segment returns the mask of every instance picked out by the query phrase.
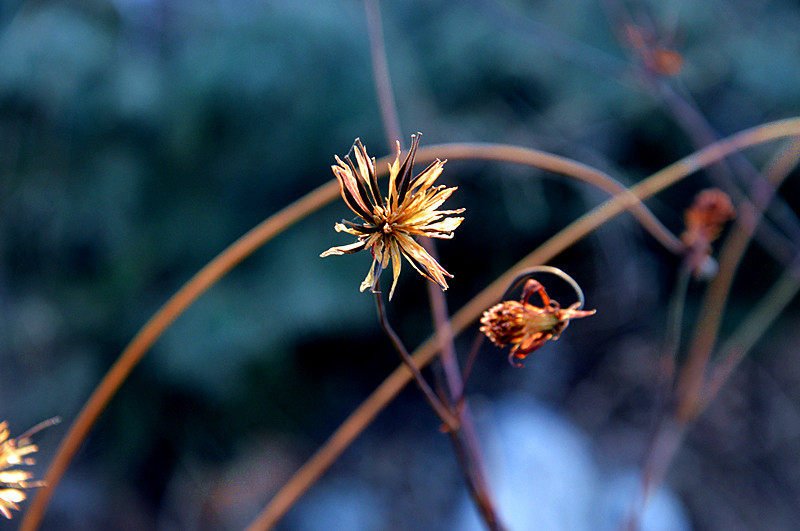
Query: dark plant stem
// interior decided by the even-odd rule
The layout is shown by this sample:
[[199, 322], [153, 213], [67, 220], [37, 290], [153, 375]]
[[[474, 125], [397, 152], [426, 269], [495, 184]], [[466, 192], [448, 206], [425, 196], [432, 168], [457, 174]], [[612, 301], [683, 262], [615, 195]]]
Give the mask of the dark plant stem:
[[[479, 441], [470, 410], [464, 395], [464, 386], [453, 340], [454, 335], [444, 294], [436, 285], [428, 282], [428, 292], [434, 324], [436, 329], [436, 336], [440, 349], [440, 358], [445, 375], [444, 380], [449, 392], [449, 400], [461, 423], [461, 428], [457, 433], [451, 432], [451, 440], [470, 493], [490, 531], [502, 529], [486, 479], [486, 470]], [[427, 252], [438, 260], [434, 242], [426, 239], [421, 242]]]
[[[742, 258], [778, 188], [800, 159], [796, 153], [797, 141], [795, 140], [765, 168], [769, 186], [761, 188], [758, 183], [753, 183], [750, 193], [751, 200], [740, 201], [737, 221], [725, 241], [720, 252], [719, 270], [707, 290], [687, 359], [677, 380], [674, 392], [676, 407], [670, 418], [665, 415], [650, 446], [643, 470], [643, 486], [640, 503], [643, 511], [650, 495], [661, 483], [671, 462], [679, 449], [686, 431], [693, 421], [702, 413], [755, 341], [766, 329], [767, 324], [777, 316], [777, 308], [787, 303], [795, 294], [789, 277], [781, 277], [776, 290], [765, 296], [755, 311], [757, 326], [743, 333], [747, 340], [737, 339], [732, 344], [740, 343], [735, 351], [729, 347], [721, 350], [731, 354], [709, 370], [710, 360], [734, 277]], [[635, 530], [639, 521], [634, 513], [628, 522], [627, 529]], [[678, 319], [682, 315], [676, 312], [671, 318]], [[783, 296], [776, 295], [785, 290]], [[676, 321], [672, 326], [680, 326]]]
[[[456, 412], [461, 430], [449, 429], [452, 442], [469, 490], [490, 530], [501, 530], [486, 483], [484, 467], [472, 418], [465, 401], [461, 399], [462, 404]], [[365, 0], [365, 6], [374, 78], [389, 152], [393, 150], [393, 141], [401, 141], [401, 133], [396, 103], [392, 89], [384, 40], [379, 0]], [[441, 359], [445, 377], [447, 391], [442, 393], [444, 398], [451, 406], [448, 412], [454, 410], [453, 404], [463, 393], [463, 385], [453, 342], [453, 333], [443, 293], [430, 283], [428, 292], [437, 339], [441, 350]], [[407, 366], [411, 369], [415, 379], [435, 411], [440, 403], [416, 368], [399, 340], [388, 325], [379, 293], [377, 299], [381, 322]], [[435, 257], [435, 244], [425, 238], [421, 243], [428, 253]], [[445, 388], [444, 382], [438, 381], [440, 388]]]
[[382, 297], [380, 293], [375, 293], [376, 297], [376, 304], [380, 323], [402, 360], [410, 371], [415, 381], [422, 392], [426, 400], [437, 415], [451, 432], [459, 428], [459, 421], [450, 409], [442, 403], [433, 391], [415, 364], [399, 337], [391, 326], [387, 319]]
[[[414, 363], [399, 337], [388, 322], [381, 294], [376, 292], [376, 304], [381, 325], [409, 370], [428, 403], [447, 427], [455, 453], [470, 493], [488, 528], [493, 531], [500, 531], [502, 527], [499, 522], [484, 478], [485, 473], [477, 441], [477, 437], [471, 415], [464, 400], [454, 416], [451, 408], [444, 405], [435, 394]], [[443, 340], [450, 345], [442, 345], [442, 329], [437, 331], [440, 346], [450, 350], [451, 357], [449, 363], [443, 363], [450, 396], [444, 397], [451, 403], [461, 391], [461, 381], [452, 343], [453, 335], [449, 325], [449, 319], [444, 319], [447, 337]], [[443, 306], [434, 304], [433, 314], [447, 310]], [[455, 372], [455, 378], [451, 375]]]
[[477, 332], [471, 348], [470, 353], [464, 366], [462, 374], [462, 386], [461, 393], [456, 401], [458, 405], [463, 401], [466, 394], [467, 385], [476, 359], [482, 345], [485, 336], [481, 332]]
[[[719, 141], [720, 136], [700, 111], [696, 103], [691, 100], [687, 90], [681, 86], [680, 79], [657, 74], [641, 66], [637, 66], [638, 78], [643, 89], [650, 93], [661, 106], [672, 115], [675, 121], [684, 131], [697, 150]], [[713, 181], [730, 195], [736, 204], [759, 197], [774, 195], [774, 187], [742, 154], [738, 153], [727, 159], [708, 166], [708, 171]], [[755, 236], [762, 247], [787, 268], [795, 257], [792, 251], [800, 242], [800, 220], [783, 201], [778, 198], [771, 206], [774, 222], [780, 226], [780, 230], [776, 230], [769, 224], [760, 225]], [[618, 0], [607, 0], [601, 3], [608, 10], [612, 25], [622, 46], [627, 47], [622, 28], [635, 22], [625, 3]]]
[[669, 406], [675, 381], [676, 359], [680, 346], [683, 317], [687, 292], [692, 270], [688, 254], [681, 264], [669, 304], [664, 344], [658, 368], [654, 404], [654, 420], [651, 437], [642, 462], [639, 492], [633, 502], [623, 529], [634, 531], [639, 529], [645, 508], [654, 482], [659, 481], [662, 474], [657, 474], [659, 456], [663, 453], [668, 434], [675, 430], [665, 430], [670, 413]]
[[[458, 432], [450, 432], [451, 441], [470, 494], [484, 521], [490, 531], [500, 531], [504, 529], [499, 521], [484, 478], [483, 471], [475, 468], [483, 463], [473, 458], [471, 448], [464, 436], [465, 431], [463, 429]], [[458, 411], [461, 418], [465, 418], [471, 424], [470, 416], [466, 406]], [[474, 435], [474, 428], [470, 429]]]
[[364, 0], [369, 37], [371, 57], [373, 70], [373, 77], [379, 102], [384, 129], [390, 154], [394, 151], [394, 140], [401, 141], [402, 136], [396, 102], [392, 88], [385, 48], [379, 2], [378, 0]]

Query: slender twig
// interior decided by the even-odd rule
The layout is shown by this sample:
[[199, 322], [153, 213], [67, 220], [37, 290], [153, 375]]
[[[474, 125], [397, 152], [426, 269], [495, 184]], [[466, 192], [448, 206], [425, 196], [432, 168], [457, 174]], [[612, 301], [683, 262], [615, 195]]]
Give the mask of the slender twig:
[[[637, 503], [639, 509], [633, 516], [641, 516], [646, 508], [653, 493], [662, 483], [672, 460], [681, 446], [685, 436], [687, 424], [672, 417], [663, 417], [651, 444], [653, 448], [646, 464], [645, 476], [646, 480], [640, 493], [640, 498]], [[632, 530], [638, 528], [638, 520], [634, 518], [628, 521], [628, 528]]]
[[[648, 69], [642, 64], [631, 64], [639, 75], [635, 77], [643, 88], [672, 116], [674, 120], [684, 131], [697, 150], [719, 140], [720, 136], [701, 112], [687, 91], [682, 87], [680, 79], [661, 75]], [[767, 179], [741, 154], [735, 154], [728, 160], [723, 160], [708, 167], [709, 174], [717, 184], [728, 192], [736, 203], [746, 201], [748, 194], [744, 191], [741, 182], [750, 186], [749, 197], [774, 193]], [[781, 227], [786, 235], [767, 224], [760, 224], [755, 235], [759, 243], [780, 262], [785, 266], [793, 259], [792, 254], [787, 255], [782, 249], [800, 246], [800, 224], [795, 213], [782, 201], [777, 201], [768, 208], [779, 208]], [[630, 47], [624, 28], [635, 23], [625, 3], [618, 0], [607, 0], [601, 3], [608, 11], [612, 26], [622, 47]]]
[[625, 81], [627, 77], [628, 64], [623, 60], [600, 49], [573, 38], [566, 34], [548, 26], [509, 8], [505, 2], [491, 2], [487, 0], [473, 0], [481, 15], [490, 19], [494, 19], [496, 26], [502, 27], [504, 31], [516, 31], [529, 40], [539, 54], [544, 49], [559, 58], [615, 80]]
[[740, 204], [736, 225], [723, 244], [720, 253], [720, 265], [719, 270], [710, 284], [704, 297], [700, 316], [688, 350], [687, 359], [681, 370], [675, 391], [678, 402], [676, 417], [682, 424], [698, 415], [697, 406], [705, 380], [707, 366], [718, 335], [733, 280], [738, 267], [755, 231], [757, 214], [748, 208], [744, 210]]
[[674, 382], [677, 356], [680, 346], [682, 325], [687, 293], [692, 271], [691, 262], [685, 258], [681, 263], [668, 306], [668, 312], [666, 330], [659, 368], [658, 395], [663, 399], [656, 402], [662, 402], [672, 389]]
[[[463, 394], [464, 384], [461, 378], [461, 371], [458, 364], [453, 340], [454, 335], [448, 314], [444, 293], [431, 283], [427, 283], [428, 292], [440, 355], [451, 405], [453, 405], [461, 423], [461, 429], [457, 432], [451, 432], [451, 441], [467, 484], [468, 490], [487, 526], [492, 531], [503, 529], [497, 514], [496, 506], [488, 484], [487, 473], [477, 433], [469, 406]], [[426, 250], [436, 259], [436, 248], [431, 241], [427, 240]]]
[[364, 0], [369, 38], [373, 75], [381, 113], [389, 154], [395, 150], [394, 141], [402, 141], [402, 136], [396, 102], [393, 93], [383, 35], [383, 29], [379, 4], [379, 0]]
[[651, 441], [642, 460], [639, 492], [633, 502], [624, 527], [629, 531], [638, 529], [650, 494], [651, 486], [662, 473], [656, 460], [664, 452], [663, 448], [672, 446], [672, 427], [665, 424], [668, 413], [669, 399], [672, 393], [675, 379], [676, 360], [680, 345], [683, 315], [688, 287], [691, 277], [692, 267], [689, 258], [685, 257], [681, 263], [668, 306], [666, 332], [658, 367], [656, 386], [654, 395], [654, 421], [651, 432]]
[[475, 335], [471, 349], [467, 359], [464, 365], [462, 376], [462, 381], [463, 383], [461, 392], [457, 401], [458, 408], [460, 407], [466, 395], [466, 389], [474, 364], [481, 349], [485, 336], [484, 334], [478, 331]]
[[699, 414], [698, 405], [706, 379], [706, 369], [718, 334], [727, 300], [735, 274], [766, 209], [774, 196], [780, 183], [789, 173], [776, 176], [765, 194], [763, 187], [758, 195], [754, 194], [754, 203], [744, 202], [739, 205], [739, 212], [734, 228], [726, 239], [720, 252], [720, 265], [719, 270], [709, 287], [703, 303], [703, 309], [690, 346], [686, 364], [682, 370], [676, 391], [676, 395], [679, 401], [677, 415], [679, 419], [690, 420]]
[[[795, 250], [795, 261], [787, 269], [779, 281], [751, 313], [737, 333], [721, 347], [720, 351], [727, 354], [717, 364], [707, 381], [707, 389], [703, 390], [702, 404], [698, 407], [700, 411], [704, 410], [706, 404], [710, 401], [738, 364], [777, 315], [776, 308], [788, 304], [795, 289], [794, 283], [798, 274], [798, 250]], [[758, 209], [752, 223], [758, 224], [773, 196], [783, 181], [800, 162], [800, 138], [795, 138], [781, 148], [767, 164], [762, 172], [768, 179], [771, 186], [765, 193], [763, 188], [758, 189], [761, 193], [753, 198], [755, 205], [745, 204], [746, 214], [754, 208]], [[721, 255], [720, 261], [721, 267], [731, 261], [737, 260], [736, 255]], [[735, 229], [729, 239], [745, 237]]]
[[[472, 417], [465, 399], [458, 409], [459, 416], [462, 420], [462, 429], [457, 432], [449, 432], [460, 468], [468, 487], [468, 491], [489, 531], [500, 531], [504, 529], [499, 519], [495, 506], [494, 500], [490, 493], [486, 480], [486, 472], [483, 465], [483, 460], [475, 456], [480, 456], [476, 433], [472, 421]], [[469, 432], [465, 431], [464, 427], [467, 421], [470, 425]]]
[[[463, 404], [457, 412], [461, 430], [450, 430], [450, 436], [470, 493], [490, 530], [500, 529], [493, 502], [488, 490], [482, 456], [471, 415], [467, 406]], [[374, 78], [389, 150], [394, 150], [393, 141], [402, 141], [396, 102], [394, 98], [386, 53], [379, 5], [378, 0], [365, 0], [366, 11]], [[454, 397], [460, 393], [463, 386], [460, 379], [460, 370], [457, 363], [445, 296], [437, 287], [429, 283], [428, 292], [434, 326], [441, 351], [441, 359], [446, 382], [438, 381], [440, 388], [446, 383], [448, 390], [442, 397], [452, 406], [454, 402]], [[422, 239], [421, 244], [429, 254], [436, 257], [436, 245], [431, 239]]]
[[713, 399], [726, 381], [748, 353], [785, 308], [794, 298], [800, 290], [800, 272], [796, 266], [786, 270], [780, 278], [751, 311], [744, 318], [742, 324], [737, 330], [719, 349], [721, 359], [715, 363], [709, 374], [699, 405], [699, 410], [703, 411]]
[[[800, 159], [800, 155], [797, 151], [798, 140], [794, 139], [787, 148], [781, 149], [765, 167], [764, 174], [768, 176], [771, 186], [767, 188], [758, 188], [754, 195], [755, 206], [748, 201], [740, 205], [739, 216], [733, 230], [726, 239], [720, 252], [720, 264], [718, 273], [708, 288], [686, 362], [681, 372], [675, 392], [678, 403], [673, 418], [663, 420], [648, 451], [643, 477], [644, 484], [641, 508], [646, 506], [650, 495], [661, 482], [668, 467], [678, 450], [688, 424], [699, 416], [741, 359], [755, 342], [756, 332], [763, 333], [772, 318], [778, 316], [770, 305], [758, 315], [759, 326], [747, 331], [751, 344], [737, 345], [742, 348], [731, 353], [725, 366], [719, 371], [707, 377], [707, 366], [718, 334], [724, 308], [736, 270], [764, 212], [783, 179], [790, 173]], [[785, 294], [775, 295], [770, 303], [777, 307], [784, 303]], [[636, 520], [632, 519], [630, 528], [635, 528]], [[666, 439], [671, 444], [663, 444]]]
[[380, 323], [389, 338], [423, 394], [428, 403], [437, 415], [448, 428], [451, 431], [457, 430], [459, 426], [459, 421], [455, 416], [439, 399], [433, 391], [415, 364], [399, 337], [391, 326], [386, 315], [385, 309], [380, 292], [375, 293], [376, 305]]
[[[451, 161], [463, 159], [472, 160], [490, 160], [515, 163], [534, 167], [573, 178], [594, 186], [612, 195], [629, 194], [631, 190], [609, 175], [590, 166], [565, 158], [534, 149], [517, 146], [485, 143], [458, 143], [435, 145], [420, 148], [417, 152], [417, 157], [423, 156], [427, 159], [433, 156]], [[666, 249], [674, 254], [680, 255], [683, 251], [683, 244], [633, 195], [629, 195], [630, 202], [627, 206], [643, 227]]]
[[[247, 531], [256, 531], [273, 527], [291, 507], [356, 438], [411, 380], [405, 365], [394, 370], [289, 480], [272, 499], [249, 527]], [[500, 296], [521, 268], [546, 262], [609, 220], [630, 207], [630, 197], [626, 194], [616, 196], [563, 229], [520, 261], [485, 288], [453, 315], [451, 323], [454, 334], [459, 334], [478, 318], [485, 308]], [[766, 124], [744, 131], [715, 143], [676, 162], [644, 180], [632, 190], [638, 202], [646, 199], [732, 152], [780, 138], [800, 135], [800, 117]], [[425, 367], [438, 353], [436, 338], [429, 338], [411, 355], [417, 367]]]

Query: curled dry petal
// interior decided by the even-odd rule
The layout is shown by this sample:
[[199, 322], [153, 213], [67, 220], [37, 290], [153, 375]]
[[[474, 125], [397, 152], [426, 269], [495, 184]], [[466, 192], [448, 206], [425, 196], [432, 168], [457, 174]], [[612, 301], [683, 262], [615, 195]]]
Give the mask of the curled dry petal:
[[[557, 301], [550, 299], [542, 285], [534, 280], [529, 280], [525, 287], [520, 301], [510, 300], [502, 301], [485, 311], [480, 321], [482, 325], [479, 329], [498, 347], [511, 346], [508, 361], [519, 368], [523, 365], [515, 363], [514, 359], [522, 359], [545, 344], [549, 340], [557, 340], [572, 319], [586, 317], [594, 314], [597, 310], [577, 310], [579, 302], [565, 309], [561, 308]], [[533, 306], [527, 301], [532, 293], [538, 293], [542, 299], [543, 307]]]

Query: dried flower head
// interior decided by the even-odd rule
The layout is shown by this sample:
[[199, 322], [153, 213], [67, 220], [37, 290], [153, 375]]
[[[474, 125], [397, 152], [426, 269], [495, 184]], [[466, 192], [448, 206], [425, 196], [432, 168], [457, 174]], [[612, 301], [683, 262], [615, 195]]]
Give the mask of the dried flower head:
[[639, 56], [645, 68], [651, 73], [671, 77], [679, 74], [683, 64], [683, 57], [676, 51], [662, 45], [657, 37], [641, 26], [629, 24], [624, 27], [628, 43]]
[[718, 238], [725, 223], [735, 218], [736, 212], [728, 195], [719, 189], [706, 189], [697, 194], [692, 205], [685, 211], [684, 218], [686, 229], [681, 237], [690, 256], [695, 275], [699, 276], [702, 272], [707, 263], [711, 253], [710, 243]]
[[348, 154], [343, 162], [337, 155], [333, 171], [339, 182], [341, 194], [346, 204], [364, 223], [355, 223], [345, 220], [335, 225], [335, 231], [355, 235], [359, 240], [352, 244], [332, 248], [322, 253], [321, 257], [353, 253], [368, 248], [372, 252], [373, 262], [367, 276], [360, 286], [361, 292], [370, 287], [372, 292], [379, 292], [379, 275], [392, 261], [393, 279], [389, 299], [393, 294], [401, 268], [401, 254], [422, 275], [435, 282], [444, 290], [448, 287], [444, 277], [451, 275], [414, 240], [414, 235], [446, 239], [452, 238], [453, 232], [463, 221], [463, 217], [446, 217], [463, 212], [463, 208], [455, 210], [437, 210], [457, 187], [433, 186], [446, 161], [436, 160], [417, 176], [412, 178], [414, 158], [420, 140], [418, 135], [412, 135], [411, 149], [400, 165], [400, 145], [397, 141], [397, 155], [394, 163], [389, 165], [389, 188], [387, 198], [380, 195], [375, 170], [375, 159], [369, 157], [365, 148], [357, 138], [351, 150], [355, 153], [357, 168]]
[[35, 459], [27, 456], [38, 451], [38, 447], [32, 444], [30, 437], [35, 433], [46, 427], [57, 423], [60, 419], [54, 418], [39, 424], [16, 439], [9, 438], [10, 432], [6, 421], [0, 422], [0, 512], [8, 519], [12, 518], [11, 509], [19, 511], [18, 504], [26, 499], [26, 490], [42, 486], [42, 481], [31, 481], [32, 476], [30, 472], [13, 467], [21, 465], [28, 466], [35, 464]]
[[[513, 359], [524, 359], [527, 355], [541, 347], [548, 339], [556, 340], [568, 325], [570, 320], [595, 314], [596, 310], [578, 310], [580, 303], [576, 303], [563, 310], [557, 301], [550, 299], [544, 288], [538, 281], [531, 279], [525, 283], [520, 301], [510, 300], [501, 302], [484, 312], [480, 322], [483, 326], [479, 329], [498, 347], [512, 346], [508, 359], [510, 363], [521, 368], [522, 364], [515, 363]], [[543, 307], [534, 306], [527, 301], [533, 293], [538, 293], [542, 299]]]

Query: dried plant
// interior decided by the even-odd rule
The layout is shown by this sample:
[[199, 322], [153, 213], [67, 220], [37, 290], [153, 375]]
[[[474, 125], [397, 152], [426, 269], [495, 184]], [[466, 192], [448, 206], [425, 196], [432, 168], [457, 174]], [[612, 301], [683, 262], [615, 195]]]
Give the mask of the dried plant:
[[[481, 331], [498, 347], [512, 346], [508, 357], [509, 363], [518, 367], [524, 366], [513, 361], [514, 358], [521, 360], [540, 348], [549, 340], [557, 340], [573, 319], [586, 317], [595, 314], [596, 310], [580, 310], [581, 302], [576, 302], [564, 310], [556, 300], [551, 300], [542, 284], [532, 278], [525, 283], [520, 301], [505, 300], [487, 310], [481, 318]], [[529, 303], [529, 298], [535, 293], [540, 296], [543, 306], [539, 307]]]
[[42, 481], [33, 480], [33, 473], [17, 467], [34, 465], [37, 461], [31, 456], [38, 451], [38, 447], [32, 443], [31, 438], [34, 434], [43, 429], [59, 422], [58, 417], [43, 422], [16, 438], [11, 438], [7, 420], [0, 423], [0, 512], [8, 519], [12, 518], [11, 510], [20, 511], [19, 504], [27, 498], [27, 491], [45, 485]]

